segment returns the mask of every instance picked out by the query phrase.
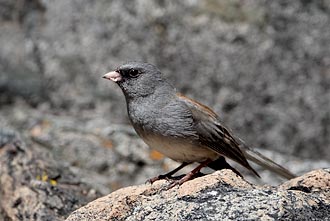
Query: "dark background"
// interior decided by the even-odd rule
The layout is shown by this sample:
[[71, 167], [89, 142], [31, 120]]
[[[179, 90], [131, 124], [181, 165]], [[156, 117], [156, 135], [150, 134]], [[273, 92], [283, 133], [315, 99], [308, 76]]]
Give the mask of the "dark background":
[[103, 74], [130, 60], [143, 61], [155, 64], [179, 91], [212, 107], [232, 130], [250, 145], [258, 148], [267, 149], [280, 154], [276, 160], [297, 172], [304, 172], [311, 168], [297, 169], [306, 161], [315, 168], [327, 164], [330, 158], [330, 2], [326, 0], [274, 1], [259, 0], [231, 1], [218, 0], [161, 1], [141, 0], [137, 1], [107, 0], [92, 1], [84, 0], [74, 1], [0, 0], [0, 126], [16, 130], [32, 144], [44, 149], [92, 183], [101, 183], [99, 188], [105, 192], [122, 186], [141, 182], [143, 178], [153, 176], [167, 168], [170, 163], [166, 160], [156, 161], [163, 158], [150, 151], [136, 136], [128, 124], [124, 98], [118, 86], [100, 78]]

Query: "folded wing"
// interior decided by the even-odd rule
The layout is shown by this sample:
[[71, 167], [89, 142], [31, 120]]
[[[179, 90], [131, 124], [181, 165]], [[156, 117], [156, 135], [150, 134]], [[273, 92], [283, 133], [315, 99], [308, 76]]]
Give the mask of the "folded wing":
[[179, 98], [187, 105], [191, 112], [193, 116], [195, 128], [198, 134], [201, 144], [211, 149], [221, 155], [229, 158], [235, 161], [250, 170], [256, 175], [260, 177], [258, 173], [252, 168], [246, 159], [245, 155], [241, 150], [238, 143], [227, 129], [222, 125], [218, 116], [211, 109], [204, 105], [190, 99], [182, 95], [178, 94]]

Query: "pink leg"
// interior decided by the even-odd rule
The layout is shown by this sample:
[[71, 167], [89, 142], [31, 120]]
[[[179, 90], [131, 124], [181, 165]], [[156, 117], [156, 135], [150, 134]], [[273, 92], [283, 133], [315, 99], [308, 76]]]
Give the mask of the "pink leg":
[[154, 177], [147, 180], [146, 183], [151, 183], [151, 184], [158, 180], [164, 179], [168, 180], [171, 179], [172, 175], [174, 174], [189, 164], [190, 163], [183, 162], [185, 163], [183, 163], [178, 167], [171, 171], [165, 174]]
[[198, 166], [190, 172], [185, 175], [184, 177], [179, 180], [176, 180], [171, 183], [168, 187], [167, 189], [170, 189], [177, 185], [181, 185], [185, 182], [190, 180], [194, 178], [196, 174], [198, 174], [202, 168], [207, 166], [210, 162], [212, 162], [213, 161], [209, 159], [203, 162]]

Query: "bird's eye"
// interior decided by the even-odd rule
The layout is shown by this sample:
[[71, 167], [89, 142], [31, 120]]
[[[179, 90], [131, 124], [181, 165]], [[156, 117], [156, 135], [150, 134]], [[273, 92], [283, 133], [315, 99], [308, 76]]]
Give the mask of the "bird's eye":
[[139, 71], [135, 69], [130, 69], [128, 73], [130, 77], [137, 77], [139, 75]]

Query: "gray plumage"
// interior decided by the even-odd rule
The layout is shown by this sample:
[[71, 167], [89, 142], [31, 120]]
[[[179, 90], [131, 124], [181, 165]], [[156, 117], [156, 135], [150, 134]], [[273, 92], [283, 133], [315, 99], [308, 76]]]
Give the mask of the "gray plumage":
[[194, 162], [203, 162], [207, 160], [219, 161], [221, 165], [231, 168], [225, 161], [223, 157], [227, 157], [239, 163], [259, 176], [257, 172], [248, 163], [247, 158], [266, 168], [271, 170], [286, 178], [291, 178], [295, 176], [284, 168], [246, 146], [242, 146], [238, 139], [234, 138], [229, 130], [224, 126], [219, 117], [209, 108], [176, 92], [175, 88], [164, 79], [160, 71], [153, 65], [145, 63], [130, 62], [119, 67], [115, 72], [119, 74], [120, 78], [116, 82], [122, 90], [126, 98], [128, 115], [133, 126], [138, 134], [150, 147], [155, 149], [176, 161], [189, 163]]

